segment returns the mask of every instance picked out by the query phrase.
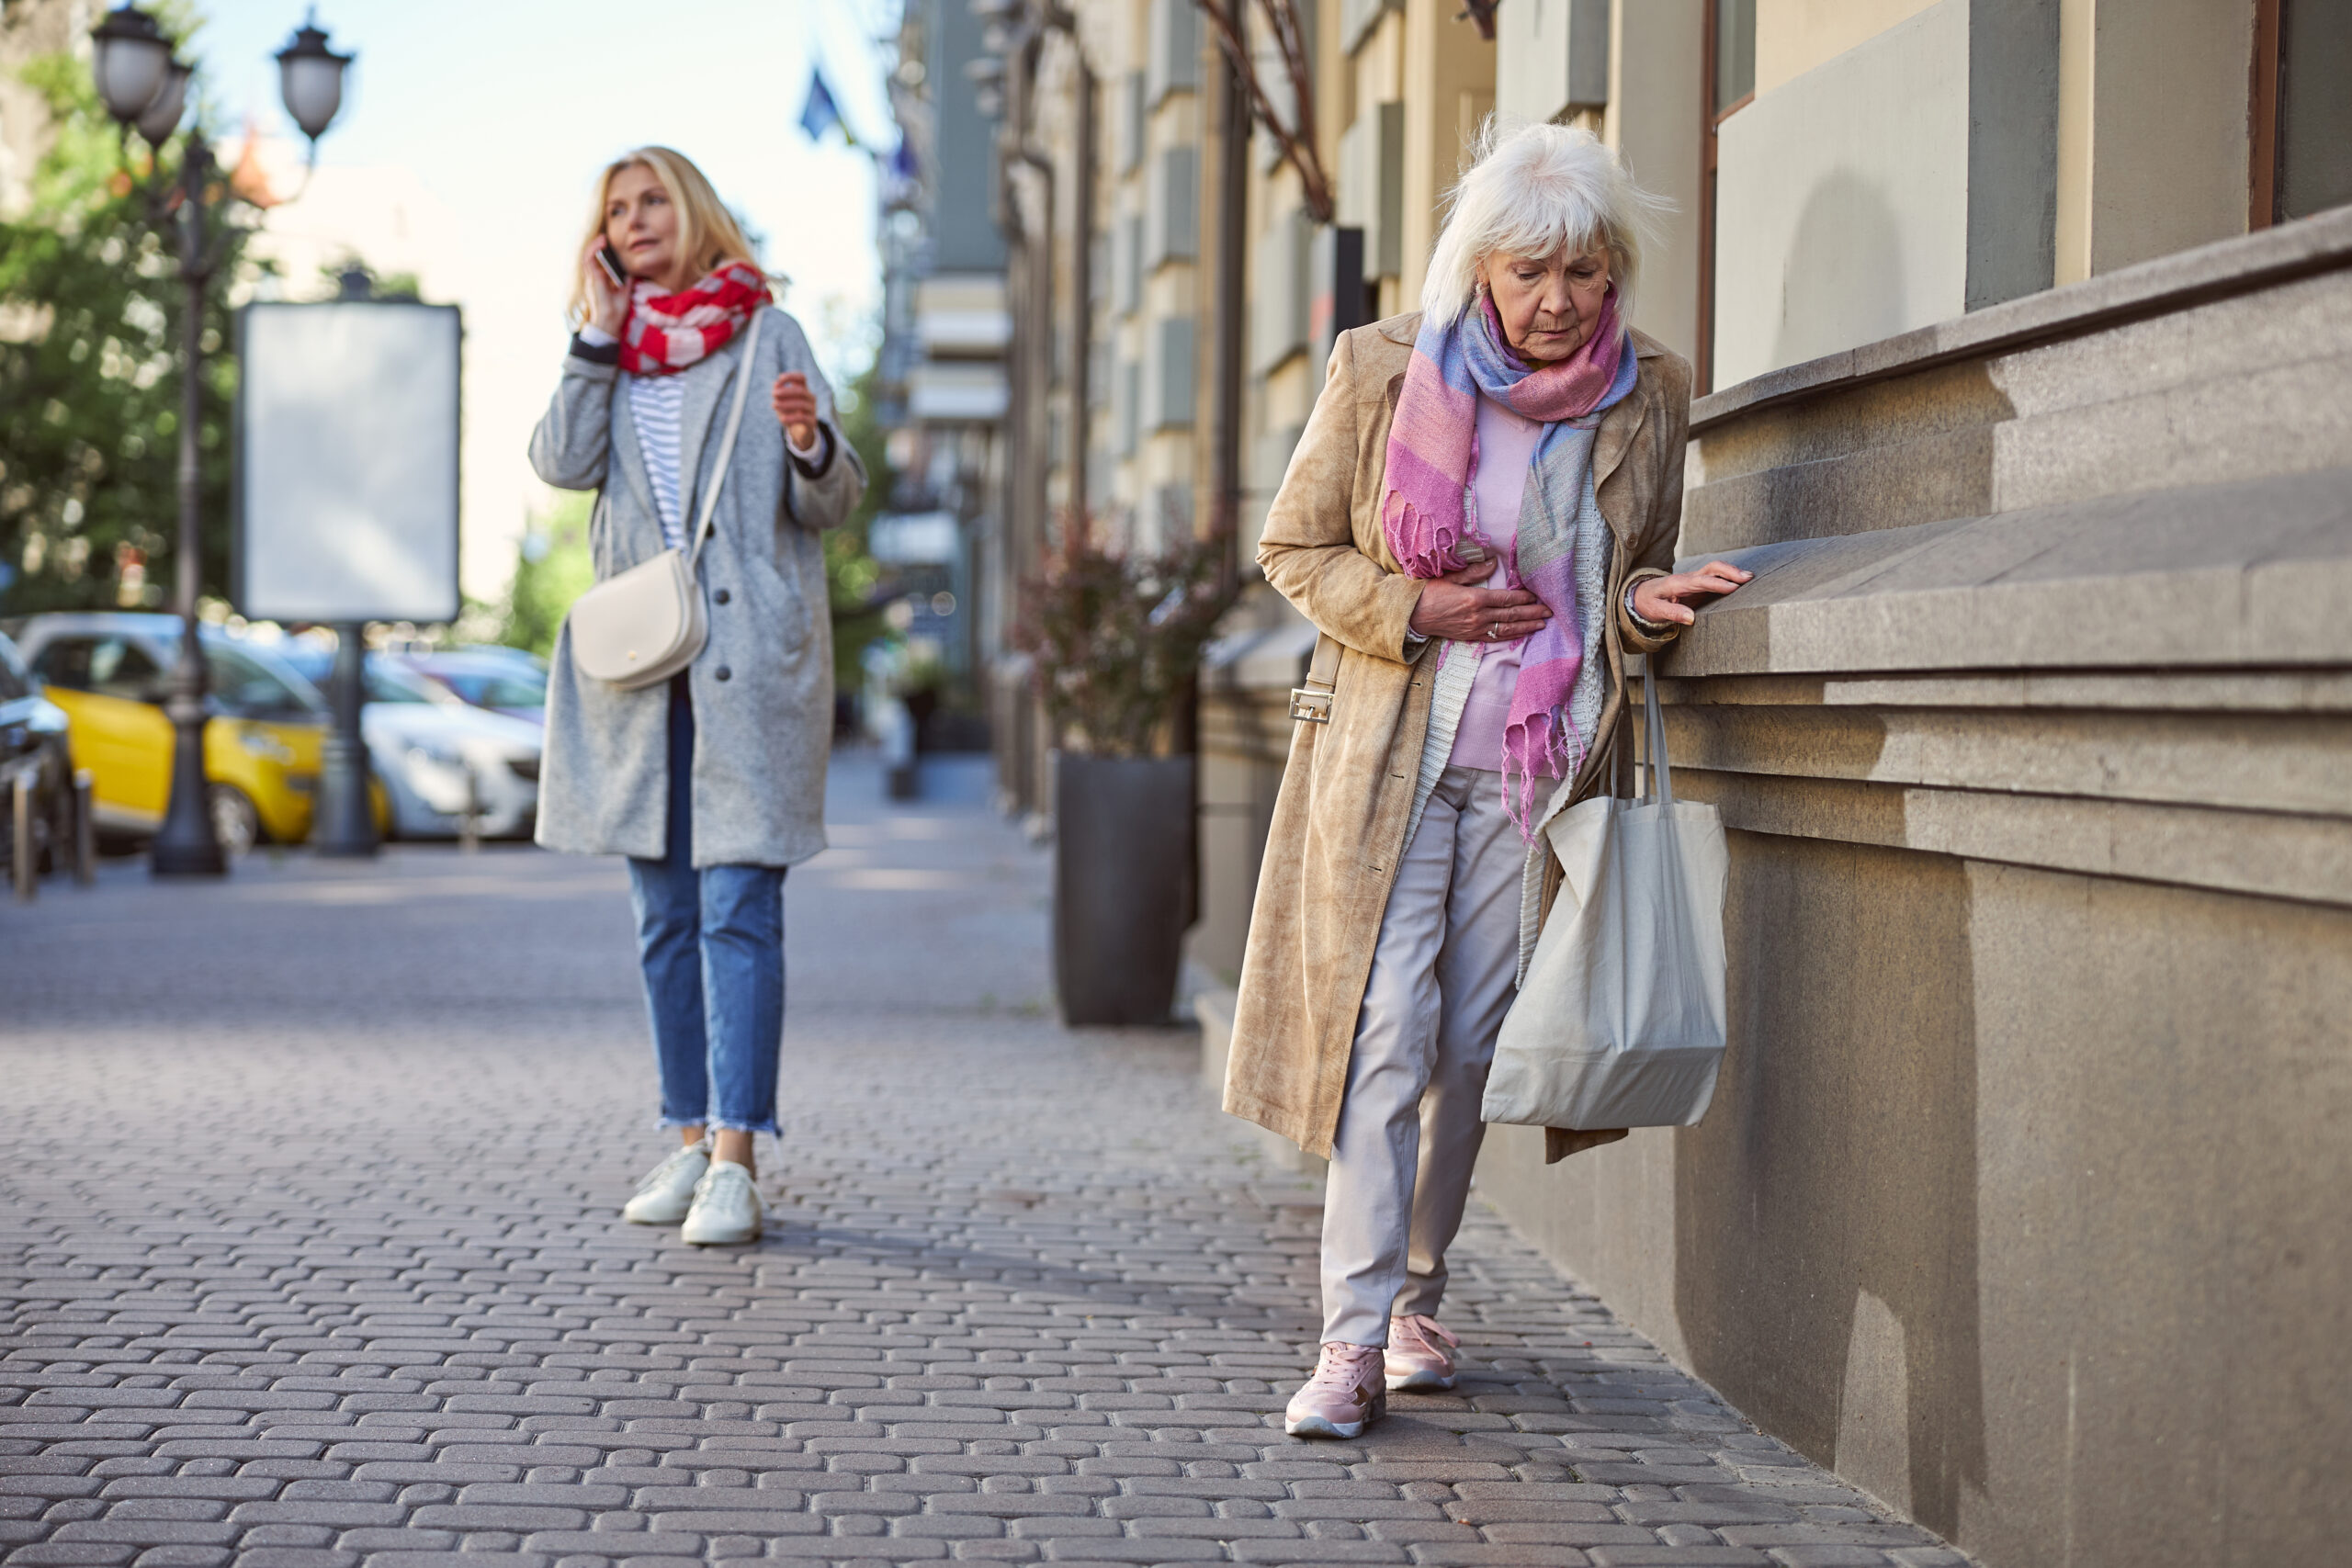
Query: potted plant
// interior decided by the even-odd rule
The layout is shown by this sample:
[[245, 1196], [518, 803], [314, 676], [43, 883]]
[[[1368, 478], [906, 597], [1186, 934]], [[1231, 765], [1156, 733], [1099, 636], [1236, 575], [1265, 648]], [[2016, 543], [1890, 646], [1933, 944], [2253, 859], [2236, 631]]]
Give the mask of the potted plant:
[[1194, 760], [1177, 725], [1204, 647], [1235, 595], [1227, 566], [1230, 535], [1188, 536], [1158, 554], [1108, 548], [1092, 519], [1073, 515], [1038, 577], [1025, 584], [1026, 613], [1013, 640], [1035, 660], [1036, 687], [1054, 739], [1055, 841], [1054, 962], [1060, 1011], [1069, 1026], [1150, 1024], [1167, 1022], [1174, 995], [1183, 933], [1192, 917], [1194, 863]]

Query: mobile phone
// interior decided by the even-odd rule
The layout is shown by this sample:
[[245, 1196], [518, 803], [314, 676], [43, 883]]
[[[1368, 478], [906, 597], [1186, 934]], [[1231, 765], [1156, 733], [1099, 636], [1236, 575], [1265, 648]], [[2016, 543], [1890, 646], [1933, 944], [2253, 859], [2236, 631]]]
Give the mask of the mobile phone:
[[594, 254], [595, 259], [614, 288], [621, 289], [628, 288], [628, 275], [620, 261], [619, 254], [607, 240], [599, 245]]

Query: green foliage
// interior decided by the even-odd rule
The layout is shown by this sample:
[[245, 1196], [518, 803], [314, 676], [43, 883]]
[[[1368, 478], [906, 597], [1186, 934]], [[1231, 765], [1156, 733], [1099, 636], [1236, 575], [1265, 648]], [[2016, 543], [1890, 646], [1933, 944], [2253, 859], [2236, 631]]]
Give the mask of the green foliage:
[[869, 479], [863, 500], [850, 519], [823, 536], [829, 599], [833, 622], [836, 690], [856, 691], [864, 682], [862, 657], [867, 646], [887, 632], [883, 604], [876, 604], [876, 592], [882, 584], [883, 570], [869, 553], [870, 524], [888, 501], [895, 483], [887, 457], [887, 434], [876, 418], [879, 372], [878, 360], [854, 379], [837, 400], [836, 420], [864, 464]]
[[538, 523], [518, 560], [502, 615], [501, 643], [550, 657], [559, 629], [572, 603], [594, 583], [594, 566], [587, 534], [594, 497], [585, 492], [560, 492], [551, 513]]
[[1131, 758], [1149, 756], [1170, 738], [1165, 734], [1197, 668], [1200, 653], [1237, 595], [1226, 571], [1231, 543], [1229, 533], [1184, 536], [1160, 555], [1111, 552], [1097, 542], [1088, 520], [1074, 516], [1064, 523], [1062, 545], [1048, 554], [1043, 574], [1023, 585], [1024, 612], [1013, 632], [1014, 642], [1035, 658], [1037, 689], [1057, 743], [1097, 755]]
[[[55, 143], [35, 166], [28, 213], [0, 226], [0, 561], [15, 577], [0, 592], [0, 615], [119, 604], [118, 563], [140, 551], [150, 585], [171, 581], [177, 513], [176, 467], [182, 385], [178, 363], [186, 299], [170, 235], [156, 232], [131, 176], [169, 184], [176, 175], [185, 137], [165, 146], [156, 168], [136, 139], [125, 146], [97, 100], [85, 63], [60, 54], [26, 66], [21, 78], [46, 99], [55, 120]], [[236, 378], [227, 295], [242, 264], [242, 238], [230, 234], [202, 302], [201, 331], [207, 354], [198, 428], [202, 592], [222, 595], [228, 581], [229, 426]], [[207, 196], [214, 218], [226, 209], [226, 185], [216, 182]]]

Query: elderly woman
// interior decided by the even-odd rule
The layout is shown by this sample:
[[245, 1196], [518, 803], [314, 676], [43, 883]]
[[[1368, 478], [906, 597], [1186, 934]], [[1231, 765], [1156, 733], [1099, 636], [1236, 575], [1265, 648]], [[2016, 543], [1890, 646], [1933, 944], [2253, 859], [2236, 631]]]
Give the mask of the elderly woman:
[[1320, 1259], [1325, 1316], [1318, 1370], [1288, 1405], [1290, 1434], [1351, 1438], [1384, 1413], [1387, 1390], [1453, 1387], [1454, 1337], [1435, 1320], [1482, 1134], [1481, 1101], [1497, 1034], [1558, 874], [1537, 829], [1549, 814], [1607, 786], [1623, 711], [1623, 653], [1660, 649], [1694, 616], [1690, 602], [1735, 590], [1749, 574], [1722, 564], [1674, 574], [1690, 373], [1686, 363], [1627, 325], [1638, 276], [1640, 231], [1654, 203], [1589, 132], [1537, 124], [1504, 136], [1490, 129], [1432, 254], [1420, 311], [1345, 333], [1261, 537], [1262, 570], [1321, 632], [1270, 833], [1240, 987], [1224, 1105], [1330, 1160]]

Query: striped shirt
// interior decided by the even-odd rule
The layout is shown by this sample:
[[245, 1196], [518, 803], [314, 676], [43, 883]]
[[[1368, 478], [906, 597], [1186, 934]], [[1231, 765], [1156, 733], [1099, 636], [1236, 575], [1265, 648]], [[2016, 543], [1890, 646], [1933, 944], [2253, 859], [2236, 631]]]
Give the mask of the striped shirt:
[[[666, 547], [684, 549], [689, 543], [682, 475], [683, 377], [673, 375], [649, 377], [634, 376], [627, 378], [632, 419], [639, 431], [640, 452], [653, 487], [656, 506]], [[786, 432], [785, 446], [799, 470], [813, 480], [830, 468], [831, 437], [820, 424], [819, 436], [805, 449]], [[575, 338], [575, 351], [605, 364], [614, 363], [618, 340], [593, 324], [582, 324]]]
[[641, 453], [650, 480], [665, 545], [681, 550], [687, 546], [687, 525], [684, 514], [681, 479], [682, 413], [684, 383], [679, 376], [629, 377], [628, 382], [631, 414], [638, 431]]

